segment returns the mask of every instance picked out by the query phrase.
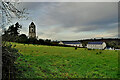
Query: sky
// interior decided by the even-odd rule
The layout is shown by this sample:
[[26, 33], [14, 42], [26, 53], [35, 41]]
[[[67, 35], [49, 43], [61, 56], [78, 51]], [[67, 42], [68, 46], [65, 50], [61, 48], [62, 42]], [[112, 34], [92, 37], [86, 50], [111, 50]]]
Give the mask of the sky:
[[26, 16], [29, 17], [28, 20], [23, 20], [13, 19], [13, 24], [17, 22], [18, 21], [22, 26], [21, 34], [26, 34], [28, 37], [28, 30], [29, 26], [32, 21], [35, 23], [37, 30], [37, 35], [40, 40], [40, 38], [42, 39], [61, 40], [77, 40], [93, 38], [114, 38], [118, 37], [118, 3], [116, 2], [21, 2], [18, 6], [17, 4], [17, 8], [22, 9], [22, 8], [26, 8], [28, 13], [30, 13]]

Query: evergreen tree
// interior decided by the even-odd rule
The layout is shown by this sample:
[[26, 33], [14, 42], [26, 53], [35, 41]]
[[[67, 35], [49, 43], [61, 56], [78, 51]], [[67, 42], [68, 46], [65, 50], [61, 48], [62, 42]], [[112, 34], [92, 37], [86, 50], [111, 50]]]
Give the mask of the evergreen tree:
[[20, 32], [20, 30], [22, 27], [18, 22], [14, 25], [9, 26], [8, 30], [5, 31], [3, 35], [3, 41], [17, 41], [18, 40], [18, 36]]

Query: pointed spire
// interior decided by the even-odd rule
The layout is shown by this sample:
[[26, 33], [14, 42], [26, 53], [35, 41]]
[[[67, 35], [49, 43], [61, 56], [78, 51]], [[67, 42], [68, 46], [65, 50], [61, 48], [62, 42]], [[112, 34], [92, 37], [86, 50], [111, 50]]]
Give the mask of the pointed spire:
[[34, 25], [33, 21], [32, 23], [31, 21], [31, 25]]

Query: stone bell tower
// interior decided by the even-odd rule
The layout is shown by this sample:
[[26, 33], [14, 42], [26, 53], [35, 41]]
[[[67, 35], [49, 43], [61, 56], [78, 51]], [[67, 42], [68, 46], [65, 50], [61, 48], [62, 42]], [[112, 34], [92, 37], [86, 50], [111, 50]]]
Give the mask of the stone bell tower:
[[34, 23], [32, 21], [31, 24], [29, 26], [29, 38], [36, 38], [36, 27]]

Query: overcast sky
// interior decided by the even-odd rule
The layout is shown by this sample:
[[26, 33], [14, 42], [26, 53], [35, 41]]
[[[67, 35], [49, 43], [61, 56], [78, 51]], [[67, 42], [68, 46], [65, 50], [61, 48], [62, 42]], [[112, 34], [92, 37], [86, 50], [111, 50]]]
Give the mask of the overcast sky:
[[[118, 3], [116, 2], [76, 2], [23, 2], [19, 4], [20, 7], [18, 8], [24, 8], [29, 9], [26, 11], [30, 14], [28, 15], [29, 19], [27, 20], [19, 20], [19, 23], [22, 24], [23, 27], [21, 33], [24, 34], [28, 35], [28, 28], [31, 22], [33, 21], [35, 24], [37, 28], [37, 35], [39, 38], [57, 40], [73, 40], [93, 38], [102, 38], [100, 37], [107, 38], [111, 38], [118, 37]], [[16, 20], [12, 21], [15, 23], [18, 21]]]

